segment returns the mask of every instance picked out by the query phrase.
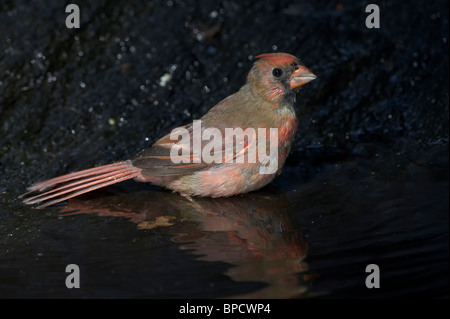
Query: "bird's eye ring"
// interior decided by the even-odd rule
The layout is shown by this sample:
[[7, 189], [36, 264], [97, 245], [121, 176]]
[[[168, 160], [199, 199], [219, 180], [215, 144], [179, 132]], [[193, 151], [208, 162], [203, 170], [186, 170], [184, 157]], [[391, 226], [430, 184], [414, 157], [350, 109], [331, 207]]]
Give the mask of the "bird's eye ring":
[[272, 72], [273, 76], [276, 77], [281, 77], [283, 73], [283, 71], [282, 70], [278, 68], [274, 68]]

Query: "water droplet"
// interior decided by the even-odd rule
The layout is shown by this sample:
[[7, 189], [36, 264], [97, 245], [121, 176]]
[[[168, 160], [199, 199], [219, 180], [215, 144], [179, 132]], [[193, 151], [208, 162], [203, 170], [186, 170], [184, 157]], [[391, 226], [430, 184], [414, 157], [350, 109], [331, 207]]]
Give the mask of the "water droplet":
[[169, 70], [172, 74], [177, 68], [177, 65], [176, 64], [172, 64], [171, 66], [170, 64]]
[[159, 84], [161, 87], [165, 87], [167, 83], [171, 80], [172, 76], [170, 73], [165, 73], [160, 79]]

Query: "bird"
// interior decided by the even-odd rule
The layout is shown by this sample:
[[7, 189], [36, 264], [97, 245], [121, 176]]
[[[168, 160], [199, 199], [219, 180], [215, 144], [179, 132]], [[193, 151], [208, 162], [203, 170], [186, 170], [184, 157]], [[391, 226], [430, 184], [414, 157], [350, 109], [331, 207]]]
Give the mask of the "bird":
[[[265, 53], [256, 56], [245, 83], [237, 92], [227, 97], [214, 106], [197, 121], [176, 128], [158, 140], [149, 148], [139, 153], [131, 159], [79, 171], [35, 183], [27, 188], [27, 193], [20, 196], [25, 204], [32, 205], [38, 204], [37, 208], [44, 208], [97, 189], [130, 179], [140, 182], [148, 182], [171, 190], [189, 198], [193, 196], [208, 197], [227, 197], [257, 190], [265, 186], [280, 174], [298, 127], [298, 120], [294, 107], [297, 94], [301, 86], [315, 79], [316, 75], [301, 63], [299, 59], [289, 53]], [[227, 139], [227, 132], [240, 130], [245, 133]], [[251, 155], [257, 153], [258, 160], [252, 160]], [[276, 167], [265, 171], [271, 165]], [[214, 160], [207, 156], [214, 155]]]

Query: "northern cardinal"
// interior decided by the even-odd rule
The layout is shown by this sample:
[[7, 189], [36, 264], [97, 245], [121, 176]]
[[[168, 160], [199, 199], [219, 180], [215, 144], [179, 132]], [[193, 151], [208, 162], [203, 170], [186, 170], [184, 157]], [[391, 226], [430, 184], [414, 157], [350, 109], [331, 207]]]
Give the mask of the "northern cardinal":
[[[280, 172], [287, 156], [297, 128], [298, 122], [293, 106], [295, 101], [297, 88], [317, 78], [309, 69], [302, 65], [296, 57], [285, 53], [269, 53], [256, 56], [256, 60], [247, 77], [247, 82], [235, 93], [226, 98], [210, 109], [201, 119], [201, 133], [208, 129], [213, 129], [222, 134], [230, 128], [255, 129], [265, 129], [267, 139], [259, 143], [248, 138], [239, 153], [235, 144], [231, 143], [232, 158], [225, 156], [230, 149], [230, 141], [225, 141], [224, 134], [220, 140], [209, 143], [209, 148], [218, 152], [223, 161], [206, 161], [200, 158], [194, 147], [188, 150], [187, 156], [183, 153], [185, 161], [174, 161], [174, 146], [185, 153], [187, 148], [179, 145], [180, 139], [169, 134], [163, 137], [150, 147], [133, 159], [80, 171], [36, 183], [28, 188], [28, 193], [22, 195], [26, 204], [40, 204], [37, 208], [43, 208], [93, 190], [130, 179], [162, 186], [187, 196], [224, 197], [256, 190], [270, 183]], [[276, 161], [277, 166], [273, 172], [266, 174], [261, 173], [261, 168], [267, 166], [268, 162], [258, 161], [232, 161], [240, 156], [248, 156], [252, 145], [268, 151], [270, 146], [276, 145], [276, 158], [271, 158], [271, 162]], [[174, 129], [178, 132], [187, 132], [188, 137], [202, 149], [207, 145], [204, 140], [199, 142], [192, 124]], [[222, 148], [215, 148], [218, 144]]]

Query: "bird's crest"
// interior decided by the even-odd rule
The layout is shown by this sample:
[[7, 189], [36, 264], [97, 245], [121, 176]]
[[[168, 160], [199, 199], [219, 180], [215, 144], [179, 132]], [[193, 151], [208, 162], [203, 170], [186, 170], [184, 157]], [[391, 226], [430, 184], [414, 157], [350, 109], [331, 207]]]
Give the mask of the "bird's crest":
[[255, 57], [256, 59], [260, 59], [268, 61], [275, 64], [285, 64], [287, 65], [295, 63], [297, 59], [295, 56], [285, 53], [267, 53], [265, 54], [261, 54]]

